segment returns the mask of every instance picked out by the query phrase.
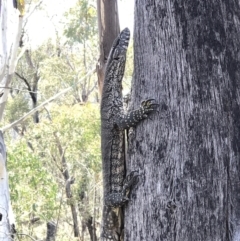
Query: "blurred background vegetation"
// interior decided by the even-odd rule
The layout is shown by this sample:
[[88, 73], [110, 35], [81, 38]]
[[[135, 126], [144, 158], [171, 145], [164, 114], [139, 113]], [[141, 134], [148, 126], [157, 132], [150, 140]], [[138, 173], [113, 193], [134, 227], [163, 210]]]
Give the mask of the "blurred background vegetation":
[[[25, 1], [26, 15], [32, 11], [31, 16], [26, 18], [19, 50], [19, 60], [9, 97], [2, 126], [9, 124], [17, 120], [43, 102], [65, 89], [73, 86], [72, 90], [53, 101], [24, 121], [15, 126], [4, 133], [8, 154], [7, 164], [9, 175], [11, 198], [14, 213], [16, 217], [17, 240], [43, 240], [46, 236], [46, 222], [54, 222], [57, 227], [56, 241], [74, 240], [71, 209], [72, 205], [76, 208], [81, 236], [82, 240], [92, 240], [91, 233], [91, 227], [98, 236], [101, 219], [102, 189], [100, 139], [99, 99], [96, 73], [84, 79], [85, 75], [95, 68], [99, 53], [96, 0], [84, 0], [72, 1], [71, 8], [65, 8], [55, 21], [46, 4], [33, 1]], [[35, 44], [33, 40], [33, 22], [37, 20], [51, 23], [54, 30], [45, 37], [42, 41]], [[128, 61], [124, 81], [125, 92], [129, 91], [133, 65], [132, 42], [128, 52]], [[66, 171], [71, 182], [71, 199], [66, 192]], [[42, 31], [35, 28], [35, 31]]]

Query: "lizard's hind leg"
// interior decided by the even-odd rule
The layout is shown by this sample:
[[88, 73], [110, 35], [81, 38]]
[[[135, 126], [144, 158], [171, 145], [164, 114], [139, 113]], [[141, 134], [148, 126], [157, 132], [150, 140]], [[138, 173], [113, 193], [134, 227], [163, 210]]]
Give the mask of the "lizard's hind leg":
[[134, 186], [138, 183], [139, 179], [139, 176], [138, 171], [132, 171], [131, 173], [127, 175], [124, 181], [123, 186], [122, 195], [126, 197], [127, 199], [128, 197], [128, 196], [133, 186]]

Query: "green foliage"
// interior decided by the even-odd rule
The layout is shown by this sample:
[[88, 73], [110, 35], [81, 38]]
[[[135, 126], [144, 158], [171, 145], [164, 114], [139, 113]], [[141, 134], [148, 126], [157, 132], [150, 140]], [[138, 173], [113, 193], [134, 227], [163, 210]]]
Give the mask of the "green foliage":
[[[75, 86], [73, 90], [55, 101], [55, 103], [47, 107], [48, 111], [43, 110], [40, 114], [40, 121], [37, 125], [30, 121], [22, 124], [26, 130], [19, 140], [13, 142], [13, 135], [6, 136], [7, 144], [9, 151], [11, 166], [10, 184], [12, 192], [12, 198], [14, 210], [17, 214], [18, 226], [31, 216], [39, 216], [42, 221], [59, 219], [63, 224], [65, 216], [71, 221], [71, 216], [67, 204], [70, 200], [67, 200], [65, 194], [61, 200], [65, 187], [65, 182], [62, 172], [62, 156], [59, 152], [55, 134], [59, 138], [60, 144], [63, 149], [69, 172], [76, 180], [72, 187], [73, 196], [71, 202], [75, 203], [82, 202], [81, 206], [89, 213], [93, 213], [93, 203], [95, 199], [96, 183], [101, 182], [101, 161], [100, 156], [99, 113], [98, 104], [90, 104], [80, 105], [75, 103], [86, 102], [94, 87], [96, 81], [91, 77], [76, 85], [83, 76], [96, 64], [97, 56], [97, 47], [96, 10], [90, 1], [81, 1], [65, 15], [68, 19], [65, 25], [65, 36], [67, 37], [65, 42], [48, 40], [35, 50], [28, 50], [28, 54], [24, 54], [18, 64], [16, 72], [27, 80], [25, 81], [15, 77], [13, 81], [13, 88], [18, 90], [12, 90], [12, 101], [8, 103], [4, 122], [18, 120], [32, 106], [30, 95], [26, 93], [27, 86], [26, 81], [32, 86], [36, 73], [40, 78], [38, 85], [38, 104], [70, 86]], [[79, 198], [80, 191], [88, 197], [87, 203]], [[61, 217], [63, 209], [68, 215]], [[23, 225], [27, 231], [28, 227]]]
[[[50, 109], [47, 116], [42, 113], [42, 120], [38, 125], [28, 123], [28, 130], [22, 138], [12, 141], [12, 136], [8, 135], [5, 137], [8, 148], [8, 166], [11, 191], [11, 198], [18, 225], [22, 232], [28, 233], [29, 223], [32, 217], [40, 217], [40, 220], [46, 222], [49, 220], [59, 220], [59, 227], [64, 226], [66, 216], [71, 221], [70, 203], [75, 204], [79, 202], [79, 207], [81, 211], [81, 215], [89, 215], [93, 216], [94, 210], [93, 205], [95, 201], [96, 195], [100, 196], [100, 189], [95, 186], [101, 181], [100, 131], [99, 104], [74, 105], [72, 106], [51, 104]], [[62, 172], [64, 167], [62, 163], [62, 155], [59, 153], [58, 144], [54, 135], [57, 135], [61, 146], [64, 151], [64, 156], [67, 162], [67, 166], [70, 176], [75, 178], [75, 184], [71, 185], [73, 196], [71, 199], [67, 199], [65, 194], [62, 196], [65, 191], [65, 181]], [[80, 198], [80, 192], [89, 198], [87, 200]], [[61, 216], [63, 209], [65, 214]]]
[[64, 33], [72, 43], [73, 42], [83, 43], [97, 35], [97, 13], [96, 6], [93, 5], [96, 4], [96, 1], [90, 0], [78, 0], [77, 5], [72, 8], [65, 15], [66, 19], [68, 19], [68, 22], [65, 27]]
[[8, 143], [8, 167], [10, 184], [11, 194], [11, 200], [16, 218], [19, 223], [26, 221], [30, 221], [28, 219], [34, 215], [39, 216], [44, 220], [49, 220], [53, 216], [58, 204], [55, 201], [57, 193], [57, 184], [54, 180], [52, 176], [49, 172], [47, 168], [41, 160], [41, 158], [31, 151], [24, 139], [20, 139], [14, 143]]
[[93, 77], [90, 77], [80, 83], [78, 83], [81, 78], [94, 66], [95, 61], [95, 57], [90, 54], [86, 57], [85, 66], [84, 63], [82, 54], [82, 46], [75, 47], [67, 46], [62, 46], [60, 57], [56, 54], [51, 55], [44, 59], [39, 65], [39, 69], [41, 76], [41, 80], [39, 83], [39, 89], [41, 92], [41, 97], [43, 100], [47, 99], [56, 94], [60, 91], [70, 86], [74, 86], [73, 91], [69, 93], [65, 96], [63, 101], [61, 98], [56, 101], [58, 102], [72, 104], [79, 102], [83, 102], [87, 101], [83, 99], [83, 94], [88, 93], [90, 89], [92, 89], [95, 83]]
[[[79, 172], [79, 169], [86, 168], [90, 168], [95, 172], [100, 172], [100, 137], [99, 128], [100, 124], [99, 115], [98, 104], [77, 105], [69, 106], [64, 105], [58, 106], [52, 103], [50, 115], [51, 120], [45, 119], [34, 128], [31, 133], [27, 132], [26, 137], [32, 144], [34, 149], [39, 150], [39, 155], [49, 158], [55, 157], [56, 160], [58, 160], [57, 165], [61, 165], [61, 156], [59, 156], [55, 138], [53, 134], [56, 133], [65, 152], [65, 157], [71, 164], [69, 167], [72, 174], [74, 175]], [[78, 169], [74, 168], [78, 165]]]
[[27, 99], [26, 95], [22, 94], [24, 95], [15, 95], [17, 96], [13, 99], [14, 98], [9, 98], [8, 101], [8, 107], [6, 111], [5, 112], [6, 118], [11, 122], [18, 119], [24, 115], [26, 113], [30, 111], [28, 99]]

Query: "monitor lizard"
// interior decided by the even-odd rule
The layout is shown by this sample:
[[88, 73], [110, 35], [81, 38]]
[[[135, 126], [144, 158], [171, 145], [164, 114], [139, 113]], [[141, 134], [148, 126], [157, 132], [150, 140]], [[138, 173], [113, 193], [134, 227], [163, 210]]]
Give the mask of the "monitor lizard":
[[114, 41], [108, 59], [106, 67], [102, 93], [101, 105], [100, 109], [101, 115], [101, 148], [102, 156], [103, 178], [103, 184], [104, 194], [101, 233], [101, 241], [108, 241], [112, 240], [117, 241], [123, 240], [123, 217], [122, 206], [129, 200], [128, 196], [131, 189], [138, 181], [138, 171], [132, 171], [127, 176], [125, 168], [124, 130], [137, 125], [142, 120], [147, 118], [149, 114], [156, 110], [157, 105], [153, 99], [149, 99], [142, 101], [139, 109], [126, 113], [124, 111], [122, 93], [122, 79], [124, 74], [126, 59], [126, 54], [130, 36], [130, 32], [128, 28], [125, 28]]

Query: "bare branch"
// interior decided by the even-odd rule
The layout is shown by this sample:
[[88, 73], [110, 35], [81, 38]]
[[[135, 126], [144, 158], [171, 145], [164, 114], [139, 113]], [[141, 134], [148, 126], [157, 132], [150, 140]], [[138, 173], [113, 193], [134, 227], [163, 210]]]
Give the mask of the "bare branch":
[[27, 49], [27, 45], [23, 44], [25, 45], [21, 48], [21, 51], [17, 57], [17, 63], [21, 57], [22, 57], [26, 50]]
[[66, 57], [67, 63], [72, 70], [75, 71], [75, 68], [71, 63], [69, 59], [67, 54], [64, 56]]
[[70, 200], [70, 205], [72, 214], [73, 224], [74, 237], [79, 237], [79, 227], [78, 222], [76, 205], [73, 202], [72, 204], [72, 200], [71, 200], [73, 196], [72, 194], [71, 185], [72, 184], [74, 183], [74, 178], [72, 177], [70, 177], [69, 171], [67, 165], [67, 161], [65, 158], [65, 150], [67, 149], [63, 149], [61, 142], [57, 134], [57, 132], [54, 132], [53, 134], [55, 138], [56, 144], [59, 151], [60, 156], [61, 154], [61, 159], [63, 171], [62, 174], [64, 178], [65, 182], [65, 190], [68, 200]]
[[21, 233], [17, 233], [17, 235], [26, 236], [30, 238], [31, 240], [36, 241], [38, 240], [35, 239], [31, 236], [27, 234]]
[[32, 59], [30, 55], [29, 50], [26, 50], [25, 53], [26, 61], [29, 66], [31, 69], [35, 69], [35, 67], [32, 61]]
[[11, 128], [15, 127], [18, 124], [25, 120], [30, 116], [32, 115], [37, 111], [41, 109], [46, 105], [50, 103], [52, 101], [58, 98], [62, 95], [68, 92], [74, 88], [74, 86], [80, 83], [85, 79], [91, 75], [96, 71], [95, 68], [89, 72], [74, 85], [63, 90], [57, 94], [40, 104], [40, 105], [33, 109], [29, 112], [19, 119], [8, 125], [7, 125], [0, 130], [3, 132], [3, 133]]
[[2, 89], [17, 90], [19, 92], [27, 92], [36, 93], [39, 91], [32, 91], [21, 89], [10, 87], [0, 87], [0, 91]]
[[94, 85], [91, 89], [87, 91], [87, 96], [89, 96], [93, 90], [97, 87], [98, 82], [96, 80], [94, 84]]
[[29, 12], [29, 13], [24, 16], [24, 20], [25, 22], [23, 27], [24, 29], [27, 23], [29, 18], [38, 7], [42, 4], [43, 0], [40, 0], [39, 2], [35, 4], [35, 5]]
[[27, 86], [28, 91], [31, 92], [32, 92], [31, 87], [26, 78], [20, 75], [19, 73], [15, 72], [15, 76], [16, 74], [20, 79], [24, 81], [24, 82]]

